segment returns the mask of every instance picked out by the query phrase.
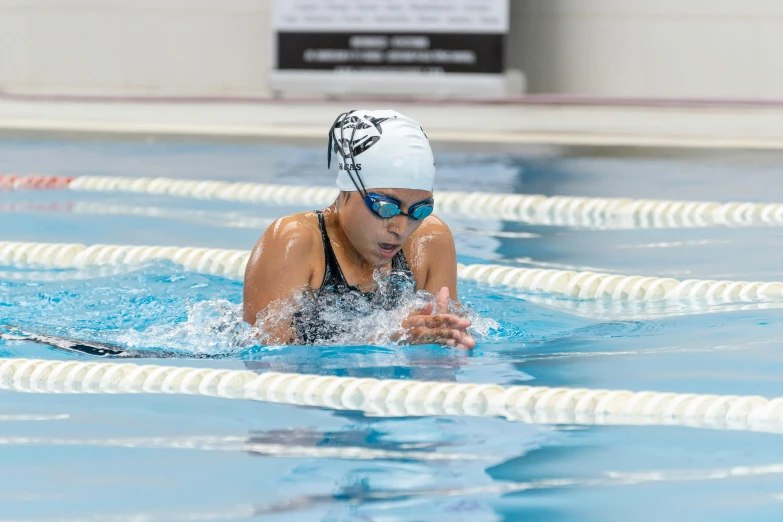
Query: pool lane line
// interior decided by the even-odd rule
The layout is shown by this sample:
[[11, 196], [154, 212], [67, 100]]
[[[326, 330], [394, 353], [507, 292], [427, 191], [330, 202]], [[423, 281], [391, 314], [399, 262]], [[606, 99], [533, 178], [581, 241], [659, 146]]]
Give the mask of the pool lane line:
[[[485, 264], [464, 265], [458, 264], [458, 279], [533, 293], [551, 294], [577, 300], [603, 299], [617, 301], [704, 300], [708, 303], [730, 303], [780, 300], [783, 296], [783, 282], [757, 282], [662, 278], [658, 277], [530, 268]], [[175, 246], [87, 245], [79, 244], [7, 242], [0, 241], [0, 265], [33, 266], [58, 269], [136, 265], [158, 260], [166, 260], [180, 265], [192, 272], [237, 279], [243, 278], [250, 251]]]
[[[478, 219], [497, 219], [535, 224], [560, 226], [640, 228], [670, 228], [693, 227], [783, 225], [783, 203], [720, 202], [557, 196], [548, 197], [541, 195], [437, 191], [435, 196], [438, 212], [447, 215], [454, 215]], [[237, 182], [188, 180], [184, 179], [82, 176], [72, 177], [0, 174], [0, 190], [37, 189], [157, 194], [202, 199], [282, 205], [327, 206], [334, 201], [338, 193], [336, 188]]]
[[51, 414], [47, 415], [43, 414], [12, 414], [10, 415], [0, 414], [0, 422], [39, 422], [43, 421], [66, 420], [70, 419], [70, 414]]
[[783, 398], [769, 399], [760, 396], [708, 395], [616, 390], [522, 386], [505, 387], [491, 384], [484, 384], [342, 377], [272, 372], [258, 374], [252, 371], [117, 363], [0, 358], [0, 389], [22, 392], [67, 394], [103, 394], [136, 393], [194, 395], [356, 411], [379, 417], [445, 416], [499, 417], [512, 421], [541, 424], [618, 425], [659, 425], [783, 433]]
[[62, 351], [98, 357], [123, 357], [130, 352], [121, 347], [99, 342], [94, 342], [59, 336], [26, 331], [13, 326], [0, 324], [0, 328], [7, 330], [7, 332], [0, 331], [0, 340], [11, 341], [24, 341], [49, 346]]
[[[130, 349], [111, 343], [79, 339], [55, 334], [38, 332], [9, 325], [0, 324], [0, 340], [7, 341], [28, 342], [47, 346], [66, 353], [90, 356], [94, 357], [124, 359], [153, 358], [161, 359], [170, 358], [181, 358], [185, 353], [163, 348], [149, 349]], [[223, 358], [221, 354], [198, 354], [188, 353], [186, 357], [194, 359], [208, 359]]]
[[358, 446], [307, 446], [291, 444], [253, 442], [246, 436], [202, 436], [82, 438], [4, 436], [0, 438], [0, 446], [72, 446], [153, 449], [172, 449], [216, 451], [243, 452], [272, 457], [293, 458], [310, 458], [358, 460], [456, 461], [498, 460], [495, 456], [489, 455], [428, 451], [376, 449]]
[[[148, 349], [131, 349], [112, 343], [80, 339], [48, 333], [44, 333], [5, 324], [0, 324], [0, 340], [26, 342], [47, 346], [66, 353], [90, 356], [94, 357], [124, 359], [153, 358], [163, 359], [168, 358], [181, 358], [184, 353], [164, 348]], [[188, 353], [187, 357], [194, 359], [205, 359], [222, 358], [222, 355], [198, 354]]]

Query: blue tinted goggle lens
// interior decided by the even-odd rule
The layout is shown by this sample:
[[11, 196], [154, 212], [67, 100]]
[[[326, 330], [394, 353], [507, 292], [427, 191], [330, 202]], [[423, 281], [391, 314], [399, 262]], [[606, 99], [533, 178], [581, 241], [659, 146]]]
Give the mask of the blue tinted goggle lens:
[[388, 219], [394, 216], [402, 214], [415, 220], [422, 220], [432, 214], [434, 201], [423, 202], [412, 206], [408, 214], [403, 213], [396, 202], [383, 199], [378, 199], [377, 196], [368, 196], [365, 200], [372, 211], [381, 218]]
[[432, 203], [429, 203], [416, 207], [411, 211], [409, 213], [410, 217], [416, 220], [422, 220], [426, 218], [431, 215], [434, 209]]
[[387, 219], [392, 217], [401, 213], [400, 207], [391, 202], [383, 201], [375, 201], [372, 207], [376, 214], [383, 218]]

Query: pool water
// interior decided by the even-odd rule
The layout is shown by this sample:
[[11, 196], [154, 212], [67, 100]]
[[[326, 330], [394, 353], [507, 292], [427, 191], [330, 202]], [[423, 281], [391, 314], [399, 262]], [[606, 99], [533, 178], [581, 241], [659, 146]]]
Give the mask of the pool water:
[[[779, 434], [664, 426], [539, 425], [461, 416], [386, 418], [356, 412], [194, 396], [30, 394], [0, 391], [0, 521], [359, 520], [461, 520], [654, 521], [779, 520], [783, 509], [783, 450]], [[0, 322], [27, 330], [119, 345], [143, 363], [364, 377], [783, 397], [783, 318], [777, 301], [758, 307], [691, 301], [640, 306], [633, 303], [583, 302], [460, 281], [460, 298], [474, 309], [480, 342], [474, 352], [458, 352], [435, 346], [384, 346], [262, 347], [240, 342], [242, 281], [189, 272], [171, 262], [55, 271], [29, 266], [0, 267]], [[780, 227], [596, 228], [551, 226], [443, 215], [455, 233], [459, 261], [701, 279], [783, 281]], [[436, 189], [560, 195], [774, 202], [783, 199], [777, 158], [770, 154], [626, 155], [544, 148], [489, 153], [436, 150], [439, 171]], [[183, 199], [141, 194], [22, 191], [0, 193], [0, 241], [166, 245], [250, 249], [270, 219], [306, 208]], [[245, 144], [0, 140], [2, 172], [71, 175], [153, 176], [331, 186], [323, 148]], [[0, 340], [0, 357], [91, 359], [30, 342]]]

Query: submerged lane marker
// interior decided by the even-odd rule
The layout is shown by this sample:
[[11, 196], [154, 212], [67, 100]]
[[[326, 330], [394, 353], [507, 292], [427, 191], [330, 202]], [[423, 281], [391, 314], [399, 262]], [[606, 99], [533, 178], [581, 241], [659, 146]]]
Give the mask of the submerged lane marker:
[[36, 422], [43, 421], [66, 420], [70, 418], [70, 414], [54, 414], [50, 415], [30, 414], [18, 414], [16, 415], [0, 415], [0, 422]]
[[422, 461], [446, 461], [491, 460], [493, 456], [487, 455], [452, 453], [429, 451], [392, 450], [366, 448], [358, 446], [322, 447], [275, 443], [258, 443], [245, 436], [197, 436], [163, 437], [82, 438], [18, 437], [0, 437], [0, 446], [71, 446], [137, 448], [154, 449], [181, 449], [188, 450], [244, 452], [275, 457], [304, 458], [332, 458], [352, 460], [397, 460], [404, 459]]
[[[783, 203], [770, 203], [689, 201], [553, 196], [472, 192], [454, 192], [440, 191], [435, 194], [438, 212], [475, 218], [519, 221], [543, 225], [636, 228], [674, 228], [685, 227], [775, 225], [783, 225]], [[194, 198], [287, 205], [323, 206], [331, 204], [339, 193], [336, 188], [237, 182], [187, 180], [181, 179], [82, 176], [76, 177], [0, 174], [0, 190], [31, 189], [145, 193]]]
[[587, 424], [664, 425], [771, 432], [783, 432], [783, 398], [770, 400], [759, 396], [729, 396], [521, 386], [504, 387], [488, 384], [371, 379], [271, 372], [260, 374], [245, 370], [235, 370], [113, 363], [0, 358], [0, 389], [37, 393], [113, 393], [185, 394], [359, 411], [375, 416], [459, 416], [502, 417], [512, 421], [549, 424]]
[[[535, 269], [486, 264], [464, 265], [458, 266], [459, 279], [508, 287], [519, 291], [548, 293], [572, 299], [605, 299], [615, 301], [645, 301], [698, 299], [713, 303], [749, 302], [783, 298], [783, 282], [758, 282], [724, 281], [690, 279], [681, 281], [676, 279], [547, 269]], [[250, 251], [189, 247], [169, 247], [110, 245], [95, 245], [44, 243], [0, 242], [0, 265], [28, 265], [59, 269], [133, 265], [156, 260], [167, 260], [178, 264], [193, 272], [232, 278], [242, 278]]]

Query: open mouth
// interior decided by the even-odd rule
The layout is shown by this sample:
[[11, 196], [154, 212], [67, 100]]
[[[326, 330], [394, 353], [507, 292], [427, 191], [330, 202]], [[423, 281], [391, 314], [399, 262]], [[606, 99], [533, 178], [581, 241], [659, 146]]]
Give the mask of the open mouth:
[[399, 245], [397, 245], [386, 243], [380, 243], [379, 246], [382, 254], [386, 257], [392, 257], [396, 252], [399, 248]]

